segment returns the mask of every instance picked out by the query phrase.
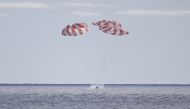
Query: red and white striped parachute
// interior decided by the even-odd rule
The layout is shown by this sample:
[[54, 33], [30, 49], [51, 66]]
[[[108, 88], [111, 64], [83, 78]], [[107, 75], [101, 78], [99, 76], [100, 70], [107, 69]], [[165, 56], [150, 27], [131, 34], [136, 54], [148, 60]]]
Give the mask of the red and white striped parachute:
[[110, 21], [102, 20], [97, 22], [91, 23], [94, 25], [98, 26], [100, 30], [106, 33], [108, 33], [112, 35], [127, 35], [129, 32], [126, 30], [122, 29], [122, 27], [120, 23], [114, 21]]
[[88, 25], [85, 23], [75, 23], [71, 25], [67, 25], [62, 31], [62, 35], [65, 36], [75, 36], [82, 35], [88, 31]]
[[[108, 33], [112, 35], [120, 35], [120, 36], [129, 34], [129, 33], [126, 29], [122, 29], [122, 25], [119, 23], [115, 21], [103, 20], [100, 21], [91, 23], [94, 25], [99, 27], [99, 30], [103, 31], [104, 33]], [[75, 23], [71, 25], [67, 25], [62, 31], [62, 35], [65, 36], [76, 36], [85, 34], [88, 30], [88, 25], [85, 23]]]
[[100, 20], [102, 21], [94, 22], [92, 24], [100, 27], [109, 26], [117, 27], [121, 27], [121, 24], [117, 22], [113, 21], [112, 21]]

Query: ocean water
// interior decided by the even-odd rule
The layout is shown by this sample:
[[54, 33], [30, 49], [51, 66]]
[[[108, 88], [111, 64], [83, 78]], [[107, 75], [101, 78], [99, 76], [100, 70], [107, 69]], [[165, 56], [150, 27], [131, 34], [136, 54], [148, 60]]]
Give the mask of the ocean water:
[[0, 85], [0, 109], [190, 109], [190, 85], [105, 85], [105, 89], [90, 89], [90, 85]]

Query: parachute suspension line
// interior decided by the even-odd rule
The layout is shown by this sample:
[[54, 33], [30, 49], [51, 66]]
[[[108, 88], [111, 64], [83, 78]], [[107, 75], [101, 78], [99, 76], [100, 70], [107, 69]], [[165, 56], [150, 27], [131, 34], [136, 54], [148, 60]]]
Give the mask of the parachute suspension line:
[[[93, 35], [89, 37], [89, 45], [90, 49], [89, 54], [91, 62], [92, 68], [91, 66], [92, 70], [91, 68], [91, 73], [92, 73], [95, 80], [92, 84], [100, 84], [101, 83], [100, 80], [99, 73], [99, 69], [97, 63], [98, 65], [98, 54], [97, 56], [98, 52], [97, 45], [98, 45], [97, 41], [97, 37]], [[97, 43], [94, 43], [95, 42]]]
[[99, 77], [98, 76], [99, 80], [98, 84], [102, 84], [103, 86], [104, 82], [104, 66], [106, 55], [106, 53], [107, 55], [106, 50], [103, 49], [104, 45], [102, 42], [101, 46], [98, 47], [102, 47], [98, 49], [101, 51], [97, 52], [102, 54], [98, 56], [100, 56], [97, 63], [97, 67], [98, 71], [97, 69], [98, 73]]
[[98, 66], [98, 72], [100, 81], [99, 82], [100, 84], [104, 84], [105, 83], [104, 78], [104, 76], [109, 67], [112, 62], [111, 63], [112, 59], [112, 58], [116, 58], [114, 56], [115, 53], [110, 53], [111, 47], [110, 49], [109, 45], [104, 45], [107, 43], [103, 43], [103, 45], [102, 46], [107, 48], [102, 48], [101, 53], [101, 58], [99, 59]]
[[89, 59], [87, 59], [83, 56], [85, 56], [83, 53], [82, 54], [80, 49], [77, 49], [77, 54], [76, 54], [79, 58], [79, 60], [80, 58], [82, 62], [81, 62], [86, 69], [87, 67], [87, 71], [91, 71], [92, 69], [90, 65]]

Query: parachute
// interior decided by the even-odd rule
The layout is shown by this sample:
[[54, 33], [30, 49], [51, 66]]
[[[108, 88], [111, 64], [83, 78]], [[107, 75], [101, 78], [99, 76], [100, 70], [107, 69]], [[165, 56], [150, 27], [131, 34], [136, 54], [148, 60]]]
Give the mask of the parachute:
[[109, 25], [110, 26], [117, 27], [121, 28], [121, 24], [117, 22], [113, 21], [110, 21], [102, 20], [100, 21], [91, 23], [94, 25], [101, 27], [108, 26]]
[[100, 21], [91, 23], [94, 25], [99, 27], [99, 30], [103, 31], [104, 33], [108, 33], [112, 35], [121, 35], [119, 36], [123, 35], [126, 35], [130, 33], [126, 30], [122, 29], [122, 28], [121, 24], [115, 21], [110, 21], [102, 20]]
[[[112, 35], [119, 35], [121, 36], [129, 34], [129, 32], [125, 29], [123, 29], [121, 24], [115, 21], [106, 20], [102, 20], [100, 21], [91, 23], [94, 25], [99, 27], [99, 31], [100, 30], [105, 33], [108, 33]], [[67, 25], [62, 31], [62, 35], [65, 36], [76, 36], [85, 34], [88, 30], [88, 25], [85, 23], [75, 23], [71, 25]]]
[[88, 30], [88, 25], [85, 23], [75, 23], [71, 25], [67, 25], [62, 31], [62, 35], [65, 36], [76, 36], [85, 34]]
[[[99, 42], [94, 42], [99, 40], [93, 40], [101, 37], [95, 37], [95, 34], [94, 37], [86, 37], [90, 39], [86, 40], [87, 41], [93, 41], [87, 43], [89, 48], [88, 51], [84, 52], [83, 53], [81, 49], [72, 49], [77, 51], [76, 56], [77, 56], [83, 61], [81, 61], [89, 71], [95, 72], [98, 73], [99, 71], [99, 79], [96, 83], [91, 86], [91, 88], [101, 89], [105, 86], [103, 84], [104, 82], [104, 81], [102, 77], [103, 72], [105, 72], [110, 63], [114, 60], [114, 54], [116, 58], [116, 54], [117, 56], [118, 52], [111, 53], [110, 50], [114, 49], [116, 47], [117, 50], [117, 46], [109, 46], [109, 42], [108, 44]], [[124, 36], [128, 34], [129, 32], [125, 29], [123, 29], [121, 24], [115, 21], [107, 20], [99, 20], [101, 21], [91, 23], [93, 24], [93, 25], [98, 27], [102, 32], [110, 34], [116, 36]], [[88, 25], [85, 23], [75, 23], [71, 25], [67, 25], [62, 31], [62, 35], [65, 36], [84, 36], [85, 33], [88, 32]], [[97, 44], [99, 45], [95, 48], [98, 48], [98, 49], [92, 49]], [[90, 54], [86, 57], [85, 55], [82, 54], [86, 53]], [[100, 51], [98, 50], [100, 49], [101, 53], [99, 55], [98, 52], [96, 50]], [[100, 46], [101, 44], [104, 46]], [[93, 56], [92, 54], [94, 54], [94, 58]], [[89, 57], [90, 59], [87, 58]], [[111, 42], [110, 44], [112, 44]], [[116, 44], [118, 44], [117, 42]], [[90, 47], [91, 46], [93, 47]], [[98, 47], [101, 47], [99, 48]]]

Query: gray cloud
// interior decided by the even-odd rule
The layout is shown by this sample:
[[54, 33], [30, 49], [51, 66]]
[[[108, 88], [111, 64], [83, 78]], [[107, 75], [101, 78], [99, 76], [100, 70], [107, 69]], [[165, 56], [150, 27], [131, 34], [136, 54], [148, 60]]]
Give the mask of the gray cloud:
[[99, 13], [94, 12], [90, 12], [78, 11], [74, 11], [69, 13], [73, 15], [86, 16], [90, 17], [93, 16], [101, 16], [101, 14]]
[[115, 12], [115, 14], [122, 15], [127, 15], [142, 16], [179, 16], [186, 15], [190, 15], [190, 10], [127, 10], [125, 11], [121, 11]]
[[0, 16], [9, 16], [11, 14], [5, 13], [0, 13]]
[[73, 7], [117, 7], [117, 5], [109, 4], [96, 3], [92, 3], [78, 2], [72, 2], [68, 3], [65, 3], [64, 6]]
[[49, 8], [49, 5], [43, 3], [35, 2], [0, 2], [0, 8], [35, 8], [33, 9], [40, 8]]

